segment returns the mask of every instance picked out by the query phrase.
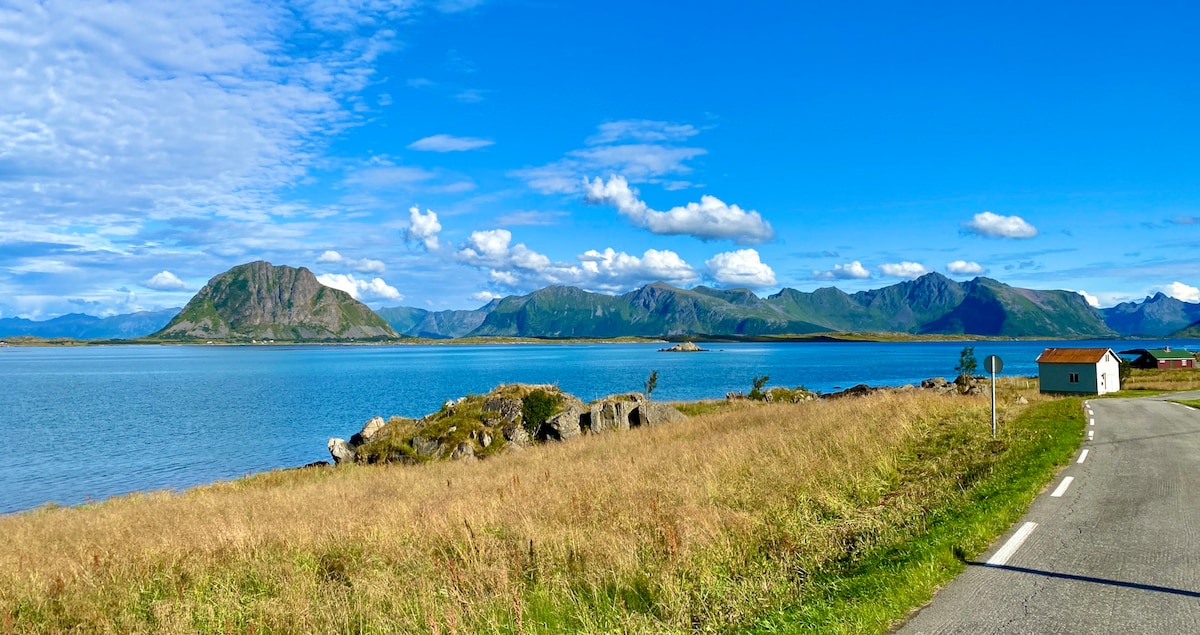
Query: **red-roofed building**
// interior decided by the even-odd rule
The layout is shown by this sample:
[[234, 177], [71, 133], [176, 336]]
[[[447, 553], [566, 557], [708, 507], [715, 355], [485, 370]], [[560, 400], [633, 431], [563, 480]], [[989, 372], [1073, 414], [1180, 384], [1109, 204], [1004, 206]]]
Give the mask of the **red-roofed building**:
[[1110, 348], [1047, 348], [1037, 359], [1039, 370], [1039, 388], [1042, 393], [1066, 393], [1103, 394], [1120, 390], [1120, 359]]

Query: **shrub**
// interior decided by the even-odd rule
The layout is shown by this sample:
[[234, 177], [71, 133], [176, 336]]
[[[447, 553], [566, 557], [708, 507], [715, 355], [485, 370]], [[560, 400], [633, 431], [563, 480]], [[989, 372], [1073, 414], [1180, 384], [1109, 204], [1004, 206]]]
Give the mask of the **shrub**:
[[765, 395], [762, 390], [762, 389], [770, 379], [768, 374], [761, 376], [755, 376], [752, 381], [752, 388], [748, 396], [751, 400], [757, 400], [761, 401], [765, 400]]
[[646, 396], [649, 399], [657, 386], [658, 374], [657, 370], [652, 370], [645, 383]]
[[976, 374], [978, 367], [978, 362], [974, 353], [974, 347], [969, 346], [963, 348], [960, 354], [959, 364], [954, 368], [962, 376], [972, 376]]
[[561, 397], [547, 392], [538, 388], [522, 398], [522, 412], [523, 424], [530, 437], [536, 438], [537, 434], [541, 427], [555, 412], [561, 401]]

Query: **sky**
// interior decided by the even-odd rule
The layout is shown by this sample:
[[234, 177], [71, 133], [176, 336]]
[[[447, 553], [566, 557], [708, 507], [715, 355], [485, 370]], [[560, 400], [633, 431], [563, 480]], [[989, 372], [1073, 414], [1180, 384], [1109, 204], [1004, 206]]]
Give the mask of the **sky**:
[[760, 294], [834, 286], [853, 293], [937, 272], [957, 280], [986, 276], [1021, 288], [1077, 290], [1099, 307], [1163, 293], [1200, 302], [1200, 50], [1194, 45], [1200, 10], [1196, 3], [1016, 2], [555, 2], [548, 0], [336, 0], [274, 1], [11, 0], [0, 3], [0, 316], [45, 319], [68, 313], [108, 315], [183, 306], [209, 279], [235, 265], [257, 260], [306, 268], [373, 307], [476, 308], [494, 298], [559, 284], [616, 294], [659, 280], [679, 286], [748, 287]]

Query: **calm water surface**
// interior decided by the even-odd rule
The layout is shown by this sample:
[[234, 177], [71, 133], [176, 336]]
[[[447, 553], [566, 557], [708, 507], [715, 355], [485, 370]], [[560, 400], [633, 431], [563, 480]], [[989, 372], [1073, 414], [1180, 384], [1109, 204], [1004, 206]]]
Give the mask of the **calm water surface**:
[[[325, 448], [329, 436], [350, 437], [370, 416], [418, 416], [437, 410], [446, 399], [486, 391], [502, 382], [553, 383], [586, 400], [639, 389], [652, 369], [660, 371], [656, 399], [721, 398], [727, 391], [749, 391], [752, 376], [768, 374], [771, 386], [804, 386], [824, 393], [856, 384], [903, 385], [934, 376], [951, 376], [964, 342], [921, 343], [836, 343], [712, 344], [707, 354], [660, 354], [657, 345], [634, 344], [341, 347], [337, 346], [0, 348], [0, 433], [8, 445], [0, 462], [0, 514], [48, 503], [73, 504], [139, 490], [183, 487], [330, 458]], [[1200, 347], [1200, 342], [980, 342], [974, 344], [980, 362], [988, 353], [1002, 356], [1006, 375], [1036, 375], [1035, 358], [1045, 346], [1112, 346], [1118, 350], [1147, 346]]]

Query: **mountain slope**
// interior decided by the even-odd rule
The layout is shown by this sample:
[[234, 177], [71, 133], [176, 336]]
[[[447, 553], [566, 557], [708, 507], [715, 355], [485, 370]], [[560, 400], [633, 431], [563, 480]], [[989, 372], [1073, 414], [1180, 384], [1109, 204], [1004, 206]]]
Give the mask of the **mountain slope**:
[[69, 314], [43, 321], [35, 321], [19, 318], [0, 318], [0, 337], [29, 336], [48, 338], [99, 339], [131, 339], [144, 337], [161, 329], [179, 312], [178, 308], [156, 311], [147, 311], [118, 315], [102, 318], [81, 314]]
[[1126, 302], [1101, 310], [1105, 323], [1112, 329], [1122, 335], [1143, 335], [1160, 337], [1169, 335], [1186, 328], [1200, 320], [1200, 304], [1185, 302], [1159, 292], [1141, 302]]
[[486, 317], [500, 301], [494, 300], [476, 310], [455, 310], [433, 311], [409, 307], [387, 307], [379, 309], [375, 312], [388, 322], [394, 330], [403, 335], [437, 339], [463, 337], [480, 326]]
[[235, 267], [211, 279], [167, 326], [152, 336], [158, 339], [271, 339], [297, 341], [316, 340], [320, 341], [392, 338], [399, 336], [383, 319], [345, 292], [322, 285], [308, 269], [276, 266], [260, 261]]

